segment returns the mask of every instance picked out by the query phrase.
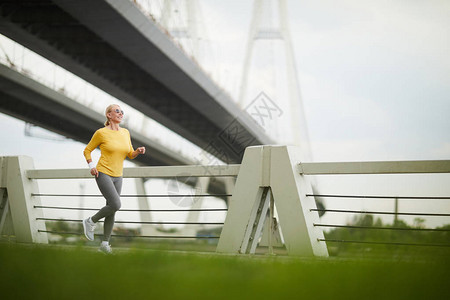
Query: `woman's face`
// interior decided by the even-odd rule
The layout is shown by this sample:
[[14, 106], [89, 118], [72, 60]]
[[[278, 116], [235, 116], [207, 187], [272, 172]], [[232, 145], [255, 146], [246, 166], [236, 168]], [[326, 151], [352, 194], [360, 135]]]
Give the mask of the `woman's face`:
[[108, 114], [109, 117], [111, 122], [117, 123], [121, 123], [121, 122], [123, 118], [123, 110], [118, 106], [113, 106], [113, 107], [109, 113]]

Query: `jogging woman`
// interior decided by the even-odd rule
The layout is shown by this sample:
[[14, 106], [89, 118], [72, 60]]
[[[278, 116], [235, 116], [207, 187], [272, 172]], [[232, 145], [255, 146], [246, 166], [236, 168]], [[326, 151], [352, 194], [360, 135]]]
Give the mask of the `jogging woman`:
[[[130, 135], [128, 130], [120, 127], [124, 112], [121, 109], [119, 105], [113, 104], [107, 107], [105, 113], [106, 118], [105, 127], [97, 130], [86, 147], [83, 153], [89, 166], [91, 175], [95, 176], [96, 181], [100, 191], [106, 200], [106, 205], [98, 211], [95, 215], [83, 220], [84, 233], [87, 239], [93, 241], [96, 224], [100, 219], [104, 218], [104, 234], [99, 250], [108, 253], [112, 252], [109, 242], [114, 224], [115, 214], [121, 207], [120, 195], [122, 186], [123, 162], [126, 157], [133, 159], [139, 155], [145, 153], [145, 147], [140, 147], [134, 150], [131, 142]], [[96, 147], [100, 147], [101, 155], [97, 165], [94, 164], [91, 157], [91, 153]]]

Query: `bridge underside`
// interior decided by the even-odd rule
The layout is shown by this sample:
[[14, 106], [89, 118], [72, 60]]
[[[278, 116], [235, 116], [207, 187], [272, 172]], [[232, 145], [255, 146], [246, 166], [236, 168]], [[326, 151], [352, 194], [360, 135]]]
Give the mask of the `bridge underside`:
[[[94, 131], [103, 126], [104, 116], [88, 109], [82, 105], [68, 98], [5, 66], [0, 65], [0, 111], [29, 123], [34, 124], [51, 131], [83, 143], [88, 143]], [[142, 165], [176, 165], [193, 164], [194, 162], [168, 150], [162, 146], [148, 140], [149, 139], [132, 130], [130, 130], [132, 137], [132, 144], [145, 146], [148, 150], [148, 155], [139, 156], [135, 159]]]
[[[242, 114], [240, 110], [226, 94], [212, 82], [196, 63], [186, 56], [153, 22], [149, 20], [129, 1], [48, 0], [30, 1], [1, 1], [0, 8], [0, 32], [28, 48], [61, 66], [133, 107], [199, 146], [214, 154], [221, 151], [221, 159], [228, 163], [240, 163], [245, 147], [272, 142], [247, 115]], [[45, 128], [54, 127], [57, 132], [80, 141], [86, 141], [93, 132], [86, 129], [80, 129], [75, 132], [70, 121], [53, 119], [45, 117], [48, 112], [38, 112], [43, 117], [37, 118], [36, 105], [6, 97], [2, 109]], [[239, 137], [223, 133], [232, 122], [234, 132], [239, 132]], [[150, 165], [158, 164], [157, 160], [143, 162]], [[208, 147], [212, 141], [215, 147]]]

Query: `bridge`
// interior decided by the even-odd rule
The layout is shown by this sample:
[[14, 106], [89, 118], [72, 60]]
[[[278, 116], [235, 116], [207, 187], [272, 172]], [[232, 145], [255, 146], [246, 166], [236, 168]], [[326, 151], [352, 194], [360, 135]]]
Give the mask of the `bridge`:
[[[233, 102], [224, 90], [218, 87], [199, 66], [179, 48], [175, 45], [168, 35], [129, 1], [110, 0], [106, 1], [89, 1], [44, 0], [40, 1], [2, 1], [0, 5], [0, 32], [42, 56], [59, 65], [140, 111], [151, 118], [228, 163], [240, 163], [245, 147], [260, 144], [269, 144], [274, 143], [254, 121]], [[25, 92], [18, 98], [11, 89], [4, 89], [8, 101], [2, 102], [2, 111], [26, 120], [33, 114], [34, 121], [39, 118], [41, 126], [54, 129], [59, 126], [59, 132], [76, 139], [85, 142], [87, 137], [87, 130], [98, 125], [87, 121], [87, 128], [78, 132], [70, 128], [70, 122], [65, 126], [60, 126], [68, 120], [75, 119], [78, 113], [71, 114], [71, 108], [57, 109], [52, 98], [38, 97], [42, 103], [29, 104], [33, 101], [23, 99]], [[176, 162], [173, 157], [161, 157], [161, 151], [155, 151], [155, 159], [144, 163], [151, 165], [163, 163], [168, 164]], [[238, 135], [225, 131], [231, 124]], [[49, 119], [49, 109], [56, 107]], [[44, 103], [49, 104], [48, 108], [40, 105]], [[54, 122], [47, 125], [42, 122]], [[16, 106], [12, 102], [22, 104]]]

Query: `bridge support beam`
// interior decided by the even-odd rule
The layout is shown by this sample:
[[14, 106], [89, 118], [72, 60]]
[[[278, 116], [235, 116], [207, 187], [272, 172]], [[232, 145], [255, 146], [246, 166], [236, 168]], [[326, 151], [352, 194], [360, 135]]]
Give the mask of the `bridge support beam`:
[[279, 224], [284, 240], [289, 255], [306, 256], [328, 256], [326, 244], [318, 239], [323, 239], [323, 231], [312, 224], [319, 222], [319, 216], [317, 212], [310, 210], [316, 208], [314, 197], [305, 197], [312, 192], [311, 186], [306, 177], [300, 174], [298, 169], [299, 159], [299, 148], [286, 146], [255, 146], [246, 149], [237, 180], [234, 192], [229, 205], [229, 209], [217, 248], [217, 252], [234, 253], [254, 253], [257, 241], [261, 236], [262, 228], [265, 221], [270, 199], [267, 195], [273, 194], [274, 202], [278, 212]]
[[38, 231], [42, 230], [46, 231], [45, 222], [36, 222], [36, 218], [42, 217], [42, 211], [33, 207], [40, 204], [40, 198], [31, 196], [32, 193], [38, 193], [38, 189], [37, 182], [28, 178], [26, 174], [27, 170], [34, 169], [34, 165], [32, 159], [26, 156], [16, 156], [14, 157], [0, 157], [0, 189], [2, 189], [4, 194], [6, 189], [7, 200], [2, 200], [2, 211], [0, 223], [4, 224], [5, 221], [12, 220], [12, 228], [17, 242], [32, 243], [48, 243], [47, 234]]

